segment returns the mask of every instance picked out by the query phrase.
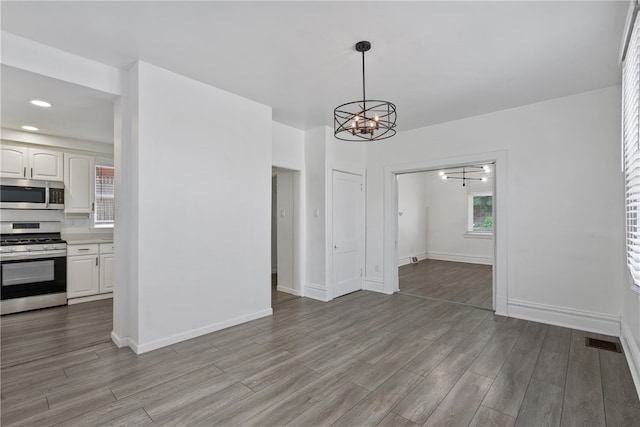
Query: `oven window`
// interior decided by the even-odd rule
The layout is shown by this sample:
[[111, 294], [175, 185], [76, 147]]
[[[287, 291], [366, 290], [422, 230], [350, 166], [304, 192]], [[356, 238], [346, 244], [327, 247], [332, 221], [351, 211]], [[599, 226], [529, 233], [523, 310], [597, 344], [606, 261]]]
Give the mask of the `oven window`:
[[45, 203], [45, 198], [46, 188], [42, 187], [24, 187], [3, 185], [0, 189], [0, 199], [4, 202], [36, 203]]
[[24, 284], [53, 281], [55, 277], [55, 266], [53, 260], [43, 260], [39, 261], [25, 262], [20, 263], [2, 264], [2, 286], [12, 286]]

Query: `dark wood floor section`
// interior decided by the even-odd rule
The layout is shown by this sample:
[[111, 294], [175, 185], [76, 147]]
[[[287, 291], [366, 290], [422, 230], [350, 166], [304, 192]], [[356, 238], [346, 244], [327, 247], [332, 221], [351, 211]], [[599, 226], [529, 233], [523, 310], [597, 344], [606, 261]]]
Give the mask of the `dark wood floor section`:
[[408, 264], [399, 268], [399, 285], [401, 293], [470, 305], [491, 310], [493, 309], [493, 297], [492, 266], [486, 265], [426, 259], [414, 264]]
[[274, 315], [138, 356], [107, 341], [110, 328], [111, 300], [2, 317], [2, 381], [1, 420], [3, 426], [191, 425], [256, 426], [583, 426], [640, 426], [640, 405], [624, 355], [585, 346], [585, 337], [613, 338], [499, 316], [476, 308], [396, 294], [392, 296], [360, 291], [326, 303], [298, 297], [274, 304]]

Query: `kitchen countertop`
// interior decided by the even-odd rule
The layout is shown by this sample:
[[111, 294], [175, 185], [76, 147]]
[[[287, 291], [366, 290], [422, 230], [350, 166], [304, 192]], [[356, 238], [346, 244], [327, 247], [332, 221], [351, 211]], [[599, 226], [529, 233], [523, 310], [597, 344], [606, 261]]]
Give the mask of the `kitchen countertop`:
[[62, 238], [67, 241], [68, 244], [88, 244], [109, 243], [113, 243], [113, 233], [69, 233], [67, 234], [62, 234]]

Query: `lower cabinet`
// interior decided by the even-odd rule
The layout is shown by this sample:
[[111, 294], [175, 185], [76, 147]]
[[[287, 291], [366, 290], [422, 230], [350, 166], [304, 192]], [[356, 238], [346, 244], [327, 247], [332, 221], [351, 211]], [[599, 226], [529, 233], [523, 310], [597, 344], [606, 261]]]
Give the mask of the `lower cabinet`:
[[101, 244], [83, 244], [81, 245], [69, 244], [67, 248], [67, 298], [69, 299], [94, 295], [112, 292], [114, 283], [114, 266], [113, 243], [103, 243]]

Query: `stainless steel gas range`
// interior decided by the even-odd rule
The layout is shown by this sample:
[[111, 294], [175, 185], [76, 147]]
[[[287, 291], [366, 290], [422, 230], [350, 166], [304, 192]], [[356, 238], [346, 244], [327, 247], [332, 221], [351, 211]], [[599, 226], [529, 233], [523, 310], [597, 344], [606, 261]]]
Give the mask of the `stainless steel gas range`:
[[61, 227], [60, 222], [0, 222], [0, 279], [1, 283], [0, 314], [7, 314], [30, 310], [67, 304], [66, 267], [67, 244], [61, 237]]

